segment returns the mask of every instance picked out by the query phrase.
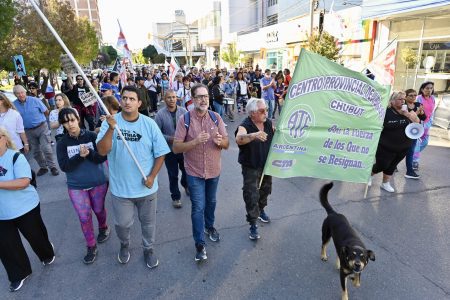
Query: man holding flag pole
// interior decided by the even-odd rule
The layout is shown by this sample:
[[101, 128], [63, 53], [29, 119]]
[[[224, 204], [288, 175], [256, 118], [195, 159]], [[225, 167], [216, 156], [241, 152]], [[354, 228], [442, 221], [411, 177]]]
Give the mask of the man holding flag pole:
[[[83, 78], [86, 83], [103, 110], [107, 115], [108, 122], [103, 122], [103, 132], [113, 130], [115, 138], [115, 142], [120, 141], [123, 148], [122, 153], [126, 149], [130, 156], [127, 160], [128, 161], [127, 170], [135, 172], [135, 179], [141, 177], [142, 179], [141, 184], [143, 185], [150, 191], [157, 189], [157, 184], [155, 180], [157, 174], [164, 160], [164, 155], [170, 151], [161, 133], [155, 124], [157, 131], [153, 131], [155, 135], [159, 134], [163, 143], [159, 144], [158, 152], [153, 152], [155, 156], [159, 158], [155, 165], [151, 164], [150, 167], [152, 171], [145, 173], [143, 169], [132, 150], [127, 140], [116, 122], [113, 122], [114, 118], [110, 114], [107, 108], [84, 73], [72, 54], [48, 20], [42, 12], [34, 0], [29, 0], [35, 10], [46, 25], [63, 49], [67, 54], [79, 73]], [[156, 267], [158, 263], [157, 259], [152, 255], [152, 251], [149, 251], [149, 246], [144, 244], [144, 254], [146, 259], [146, 263], [149, 268]], [[128, 93], [126, 101], [124, 102], [136, 104], [134, 105], [129, 105], [124, 109], [128, 109], [131, 113], [135, 109], [137, 110], [140, 104], [137, 97], [132, 94], [137, 94], [132, 91]], [[142, 138], [141, 136], [136, 135], [135, 140]], [[125, 158], [122, 154], [119, 160], [121, 161]], [[135, 168], [130, 167], [134, 162]], [[114, 177], [110, 177], [110, 180], [114, 180]], [[136, 101], [127, 100], [131, 98]], [[149, 159], [147, 160], [147, 168], [148, 166]], [[150, 122], [155, 123], [151, 119]], [[125, 250], [122, 254], [126, 254]]]

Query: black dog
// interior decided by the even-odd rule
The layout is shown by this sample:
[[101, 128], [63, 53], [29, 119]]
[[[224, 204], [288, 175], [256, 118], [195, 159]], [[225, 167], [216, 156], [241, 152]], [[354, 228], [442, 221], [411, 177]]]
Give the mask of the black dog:
[[346, 284], [347, 280], [347, 276], [352, 275], [351, 279], [355, 287], [360, 287], [360, 275], [362, 271], [368, 263], [369, 259], [373, 261], [376, 259], [373, 251], [367, 250], [355, 231], [351, 226], [345, 216], [334, 211], [328, 201], [328, 192], [333, 187], [333, 183], [328, 183], [321, 188], [320, 193], [320, 203], [325, 209], [328, 215], [325, 219], [322, 226], [322, 241], [321, 260], [327, 261], [326, 247], [331, 237], [333, 238], [337, 254], [336, 266], [340, 271], [340, 279], [342, 290], [342, 300], [348, 300], [348, 293]]

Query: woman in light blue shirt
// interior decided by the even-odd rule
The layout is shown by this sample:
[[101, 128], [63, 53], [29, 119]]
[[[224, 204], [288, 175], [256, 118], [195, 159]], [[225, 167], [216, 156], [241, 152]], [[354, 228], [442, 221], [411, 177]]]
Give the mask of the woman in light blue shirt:
[[29, 243], [36, 254], [45, 266], [53, 263], [55, 257], [53, 247], [48, 238], [47, 231], [40, 214], [40, 207], [38, 194], [34, 187], [30, 185], [31, 173], [31, 169], [25, 157], [15, 150], [15, 146], [5, 128], [0, 127], [0, 237], [0, 258], [10, 281], [10, 292], [18, 291], [22, 286], [24, 281], [32, 272], [30, 262], [21, 240], [19, 231]]

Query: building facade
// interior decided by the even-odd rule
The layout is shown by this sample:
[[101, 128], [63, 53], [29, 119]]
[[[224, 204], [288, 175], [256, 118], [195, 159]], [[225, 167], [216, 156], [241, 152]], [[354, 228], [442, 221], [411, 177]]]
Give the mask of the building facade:
[[154, 23], [152, 31], [150, 35], [151, 39], [176, 58], [179, 63], [183, 65], [187, 64], [190, 65], [195, 65], [201, 57], [205, 57], [205, 50], [199, 41], [198, 21], [188, 24], [186, 21], [186, 17], [183, 10], [176, 10], [174, 13], [174, 21], [167, 23]]
[[205, 58], [200, 60], [200, 65], [212, 68], [219, 64], [220, 48], [222, 37], [221, 14], [221, 5], [220, 1], [214, 1], [212, 4], [212, 8], [210, 12], [209, 12], [198, 20], [199, 43], [203, 45], [205, 49]]
[[82, 18], [87, 18], [94, 27], [97, 33], [97, 36], [101, 42], [102, 39], [101, 28], [100, 22], [100, 18], [97, 0], [64, 0], [70, 3], [75, 12], [76, 16]]
[[[419, 88], [424, 81], [433, 81], [435, 85], [435, 91], [440, 92], [449, 91], [450, 85], [450, 5], [449, 1], [420, 0], [406, 3], [393, 3], [397, 1], [378, 0], [373, 3], [364, 0], [363, 11], [364, 17], [378, 21], [377, 34], [375, 45], [375, 53], [380, 52], [392, 40], [397, 39], [397, 47], [395, 63], [395, 74], [394, 89]], [[389, 14], [385, 14], [387, 6], [390, 8]]]

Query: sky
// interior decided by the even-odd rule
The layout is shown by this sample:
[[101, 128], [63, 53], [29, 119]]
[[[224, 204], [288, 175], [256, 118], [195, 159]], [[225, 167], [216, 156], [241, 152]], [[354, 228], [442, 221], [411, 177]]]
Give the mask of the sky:
[[165, 0], [161, 1], [157, 0], [98, 0], [98, 5], [102, 32], [103, 42], [115, 46], [119, 33], [119, 27], [117, 21], [118, 18], [122, 28], [130, 50], [145, 48], [149, 44], [148, 33], [152, 31], [152, 24], [159, 22], [170, 22], [174, 20], [174, 11], [179, 9], [184, 10], [187, 22], [191, 22], [206, 14], [212, 6], [212, 0]]

